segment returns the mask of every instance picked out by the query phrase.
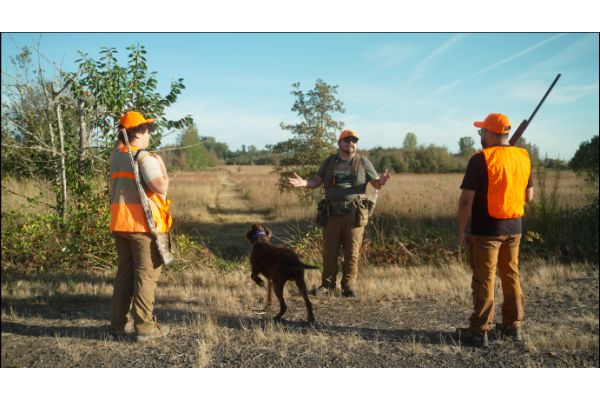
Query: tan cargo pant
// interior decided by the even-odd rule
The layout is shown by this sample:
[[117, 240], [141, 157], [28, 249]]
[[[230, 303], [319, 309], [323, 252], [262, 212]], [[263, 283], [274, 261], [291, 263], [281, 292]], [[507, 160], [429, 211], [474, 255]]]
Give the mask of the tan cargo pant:
[[496, 266], [498, 269], [502, 285], [503, 298], [502, 313], [502, 323], [504, 327], [514, 328], [520, 327], [524, 316], [524, 298], [521, 287], [518, 263], [519, 246], [521, 235], [490, 236], [474, 235], [470, 237], [471, 265], [473, 274], [471, 287], [473, 296], [474, 310], [470, 318], [470, 330], [491, 330], [495, 313], [494, 294]]
[[162, 263], [158, 249], [150, 235], [145, 233], [134, 233], [114, 232], [118, 257], [118, 268], [114, 284], [111, 308], [111, 326], [118, 330], [123, 330], [127, 320], [127, 315], [131, 311], [133, 318], [135, 333], [150, 333], [154, 330], [153, 311], [155, 299], [155, 292], [162, 267]]
[[323, 258], [322, 286], [331, 289], [335, 289], [338, 270], [338, 265], [337, 261], [339, 252], [340, 244], [344, 250], [344, 258], [342, 270], [342, 277], [341, 284], [342, 290], [356, 290], [356, 283], [358, 275], [358, 268], [359, 254], [364, 232], [364, 227], [354, 227], [354, 213], [343, 216], [329, 216], [324, 231]]

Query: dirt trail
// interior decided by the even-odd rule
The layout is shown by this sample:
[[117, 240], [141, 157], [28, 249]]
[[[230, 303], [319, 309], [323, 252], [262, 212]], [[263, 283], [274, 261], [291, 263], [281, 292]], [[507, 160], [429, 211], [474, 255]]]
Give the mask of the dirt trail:
[[267, 210], [254, 209], [249, 201], [245, 197], [242, 191], [237, 184], [230, 179], [229, 174], [224, 173], [219, 175], [220, 187], [217, 193], [215, 202], [216, 208], [212, 210], [211, 215], [215, 222], [222, 223], [242, 223], [251, 224], [261, 220], [270, 219]]
[[241, 188], [230, 177], [226, 170], [218, 174], [219, 186], [215, 194], [214, 207], [208, 207], [208, 215], [193, 225], [193, 229], [199, 236], [198, 238], [215, 254], [227, 261], [238, 262], [249, 253], [249, 245], [245, 236], [251, 224], [256, 223], [273, 221], [269, 208], [257, 208], [246, 198]]

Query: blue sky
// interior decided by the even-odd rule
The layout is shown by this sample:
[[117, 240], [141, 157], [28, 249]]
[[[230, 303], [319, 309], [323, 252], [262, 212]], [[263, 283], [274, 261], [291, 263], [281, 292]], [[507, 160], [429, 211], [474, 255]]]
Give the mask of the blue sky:
[[[526, 132], [525, 138], [539, 147], [542, 155], [569, 160], [581, 142], [599, 133], [599, 64], [598, 35], [582, 33], [483, 33], [479, 34], [433, 33], [173, 33], [136, 34], [84, 33], [41, 34], [15, 33], [2, 35], [2, 69], [7, 70], [9, 57], [16, 53], [16, 45], [26, 45], [39, 41], [44, 55], [67, 70], [73, 70], [78, 49], [97, 59], [101, 47], [116, 47], [124, 61], [128, 44], [139, 43], [146, 46], [149, 68], [158, 72], [161, 93], [166, 94], [171, 79], [183, 78], [187, 87], [168, 113], [172, 119], [192, 114], [201, 135], [212, 136], [237, 150], [242, 144], [260, 147], [287, 139], [289, 133], [280, 129], [279, 122], [293, 123], [297, 118], [290, 110], [294, 100], [290, 93], [292, 83], [299, 81], [303, 90], [309, 90], [319, 78], [338, 86], [338, 96], [344, 103], [347, 112], [335, 116], [360, 133], [361, 148], [401, 146], [406, 132], [415, 132], [420, 144], [438, 144], [456, 152], [460, 136], [470, 136], [479, 141], [472, 123], [492, 112], [507, 113], [515, 127], [532, 112], [558, 72], [561, 78]], [[164, 139], [163, 144], [173, 142], [176, 134]]]

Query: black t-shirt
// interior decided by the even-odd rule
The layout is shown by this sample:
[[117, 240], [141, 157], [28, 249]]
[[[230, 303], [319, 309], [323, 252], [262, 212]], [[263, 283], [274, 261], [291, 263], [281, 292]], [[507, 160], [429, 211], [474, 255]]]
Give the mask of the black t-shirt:
[[[494, 218], [489, 215], [487, 206], [488, 180], [487, 168], [484, 154], [480, 151], [470, 159], [460, 188], [475, 191], [475, 194], [472, 207], [471, 224], [471, 234], [476, 235], [486, 235], [495, 236], [520, 234], [522, 231], [521, 218], [503, 219], [498, 219]], [[529, 188], [533, 187], [532, 173], [530, 174], [527, 186]]]

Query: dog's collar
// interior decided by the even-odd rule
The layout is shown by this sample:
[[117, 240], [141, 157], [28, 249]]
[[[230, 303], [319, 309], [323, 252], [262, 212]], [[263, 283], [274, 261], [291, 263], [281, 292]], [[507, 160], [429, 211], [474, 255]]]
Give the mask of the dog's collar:
[[260, 236], [266, 236], [266, 233], [262, 231], [259, 231], [254, 234], [253, 234], [251, 239], [254, 240], [258, 238]]

